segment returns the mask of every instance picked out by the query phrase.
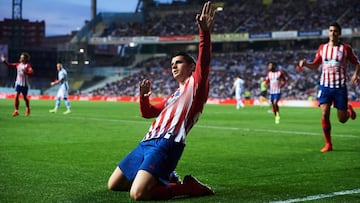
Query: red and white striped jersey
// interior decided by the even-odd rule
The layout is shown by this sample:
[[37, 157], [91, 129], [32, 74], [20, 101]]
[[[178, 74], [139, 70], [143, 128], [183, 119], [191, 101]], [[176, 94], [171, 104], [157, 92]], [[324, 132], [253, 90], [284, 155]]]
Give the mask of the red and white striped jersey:
[[269, 71], [267, 74], [266, 80], [266, 84], [269, 84], [269, 93], [272, 94], [277, 94], [281, 93], [281, 88], [285, 85], [286, 81], [286, 78], [284, 72], [280, 70], [276, 71]]
[[320, 45], [315, 58], [313, 62], [322, 66], [322, 71], [320, 81], [320, 85], [331, 88], [337, 88], [344, 87], [346, 83], [347, 77], [347, 69], [348, 61], [354, 64], [359, 64], [359, 61], [357, 57], [354, 53], [350, 45], [341, 42], [338, 46], [331, 46], [327, 43]]
[[152, 139], [163, 138], [169, 139], [171, 136], [177, 142], [185, 143], [186, 136], [190, 130], [197, 121], [202, 112], [204, 105], [207, 101], [209, 89], [209, 80], [208, 80], [210, 65], [211, 45], [209, 32], [200, 31], [199, 53], [195, 71], [187, 81], [177, 89], [177, 91], [164, 101], [153, 105], [149, 103], [149, 98], [144, 96], [140, 96], [140, 109], [143, 117], [148, 118], [156, 117], [149, 129], [143, 140], [144, 141]]
[[33, 72], [32, 68], [29, 63], [9, 63], [5, 61], [3, 62], [9, 67], [13, 67], [17, 69], [17, 74], [16, 78], [15, 85], [25, 86], [29, 86], [28, 74], [32, 74]]

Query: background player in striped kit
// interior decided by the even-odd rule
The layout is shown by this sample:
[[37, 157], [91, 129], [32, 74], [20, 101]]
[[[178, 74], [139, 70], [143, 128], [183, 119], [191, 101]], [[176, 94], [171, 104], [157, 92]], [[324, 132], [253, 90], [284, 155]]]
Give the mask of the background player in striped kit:
[[267, 86], [269, 86], [270, 101], [272, 105], [272, 109], [275, 117], [275, 123], [278, 124], [280, 123], [280, 116], [278, 103], [281, 98], [281, 88], [285, 85], [287, 80], [283, 71], [282, 70], [278, 70], [277, 65], [275, 62], [269, 62], [268, 67], [268, 71], [265, 82]]
[[27, 95], [28, 94], [29, 82], [28, 75], [29, 75], [33, 74], [33, 70], [29, 62], [30, 60], [30, 56], [27, 52], [23, 52], [20, 56], [19, 62], [15, 63], [10, 63], [6, 61], [5, 56], [2, 55], [1, 58], [2, 62], [9, 67], [13, 67], [17, 69], [17, 74], [15, 84], [15, 88], [16, 94], [14, 102], [15, 109], [12, 115], [14, 116], [18, 116], [19, 114], [19, 100], [20, 92], [23, 96], [23, 98], [25, 102], [26, 107], [25, 116], [29, 116], [30, 114], [30, 102]]
[[328, 34], [329, 38], [328, 42], [320, 45], [314, 60], [311, 62], [306, 61], [306, 59], [300, 60], [297, 69], [300, 70], [305, 66], [311, 69], [317, 69], [321, 64], [322, 70], [320, 81], [320, 88], [318, 94], [318, 99], [322, 114], [321, 118], [323, 131], [325, 140], [325, 145], [321, 150], [321, 152], [325, 152], [333, 150], [332, 146], [331, 135], [330, 110], [332, 103], [336, 109], [337, 107], [337, 115], [338, 119], [341, 123], [345, 123], [350, 118], [354, 120], [356, 118], [356, 114], [351, 105], [348, 104], [348, 96], [346, 83], [348, 75], [347, 74], [347, 62], [349, 61], [355, 65], [355, 71], [351, 78], [351, 82], [355, 84], [359, 84], [359, 74], [360, 68], [359, 61], [356, 55], [355, 55], [351, 46], [345, 43], [341, 42], [339, 38], [341, 34], [341, 27], [337, 22], [330, 24]]
[[186, 136], [197, 121], [202, 112], [204, 105], [207, 101], [209, 89], [209, 77], [211, 53], [211, 38], [210, 34], [215, 14], [215, 10], [209, 1], [203, 5], [202, 13], [196, 15], [196, 20], [199, 27], [199, 34], [198, 59], [196, 63], [188, 54], [181, 52], [172, 57], [171, 64], [172, 74], [174, 78], [179, 84], [178, 90], [164, 101], [156, 104], [150, 104], [149, 97], [151, 93], [151, 82], [146, 79], [140, 82], [140, 110], [144, 118], [156, 118], [150, 127], [143, 139], [136, 148], [132, 151], [118, 164], [108, 181], [108, 188], [112, 190], [123, 191], [130, 191], [130, 197], [134, 200], [152, 200], [169, 199], [179, 196], [201, 196], [214, 194], [212, 190], [198, 181], [191, 175], [185, 176], [182, 183], [169, 183], [169, 175], [175, 169], [184, 149]]
[[64, 69], [62, 64], [61, 63], [57, 63], [56, 68], [57, 66], [58, 75], [57, 80], [54, 81], [50, 83], [51, 86], [58, 85], [59, 85], [57, 93], [55, 105], [54, 109], [49, 110], [50, 113], [56, 113], [60, 105], [62, 99], [63, 99], [67, 109], [63, 114], [67, 114], [71, 113], [70, 106], [70, 102], [68, 99], [68, 93], [69, 87], [67, 79], [67, 71]]

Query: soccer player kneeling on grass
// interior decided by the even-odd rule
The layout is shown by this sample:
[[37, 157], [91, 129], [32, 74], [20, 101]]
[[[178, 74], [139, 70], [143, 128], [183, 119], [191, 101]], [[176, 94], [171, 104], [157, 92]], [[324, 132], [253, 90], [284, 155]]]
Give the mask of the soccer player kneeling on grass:
[[139, 86], [140, 90], [140, 110], [144, 118], [156, 118], [146, 135], [136, 148], [132, 151], [118, 164], [108, 181], [108, 188], [117, 191], [130, 191], [130, 197], [134, 200], [165, 200], [180, 196], [188, 196], [193, 197], [198, 196], [213, 195], [214, 193], [211, 189], [190, 175], [185, 176], [182, 182], [178, 181], [170, 181], [170, 175], [175, 169], [185, 146], [185, 140], [187, 135], [199, 117], [208, 98], [210, 62], [211, 54], [211, 38], [210, 33], [215, 14], [215, 10], [212, 6], [210, 2], [206, 2], [203, 7], [202, 13], [195, 16], [199, 27], [199, 50], [197, 63], [191, 56], [184, 52], [181, 52], [172, 57], [171, 64], [172, 74], [175, 80], [179, 83], [179, 87], [170, 97], [163, 101], [154, 105], [150, 104], [149, 97], [151, 93], [151, 82], [146, 79], [140, 82]]

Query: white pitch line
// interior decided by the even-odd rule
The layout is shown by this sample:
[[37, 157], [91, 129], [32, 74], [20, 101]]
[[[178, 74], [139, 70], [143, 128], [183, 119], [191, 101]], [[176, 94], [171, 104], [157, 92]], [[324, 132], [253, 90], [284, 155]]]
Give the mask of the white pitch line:
[[[282, 130], [262, 129], [255, 129], [245, 128], [233, 127], [219, 126], [199, 125], [195, 125], [194, 128], [199, 127], [197, 128], [202, 128], [224, 130], [235, 131], [240, 130], [248, 132], [253, 131], [258, 132], [279, 133], [283, 134], [300, 135], [320, 136], [323, 134], [319, 133], [300, 131], [290, 131]], [[103, 120], [111, 122], [117, 122], [132, 123], [139, 124], [139, 123], [143, 124], [147, 124], [151, 121], [144, 121], [126, 120], [116, 119], [96, 118], [92, 118], [88, 117], [85, 119], [93, 120]], [[360, 138], [359, 136], [357, 136], [350, 134], [335, 134], [331, 136], [339, 137], [356, 138]], [[80, 119], [84, 119], [83, 117], [72, 117], [70, 118]]]
[[[319, 135], [324, 135], [321, 133], [305, 132], [297, 131], [293, 131], [277, 130], [261, 129], [254, 129], [254, 131], [268, 132], [281, 133], [291, 134], [302, 135], [314, 135], [318, 136]], [[346, 137], [353, 138], [357, 138], [360, 136], [356, 136], [351, 134], [335, 134], [331, 136], [340, 137]]]
[[301, 202], [314, 200], [327, 198], [330, 197], [340, 196], [344, 195], [348, 195], [360, 193], [360, 189], [352, 189], [354, 190], [349, 190], [336, 192], [325, 194], [321, 194], [309, 196], [301, 198], [290, 199], [286, 200], [274, 201], [268, 203], [288, 203]]
[[[256, 129], [244, 128], [230, 127], [212, 126], [197, 125], [194, 127], [207, 128], [211, 129], [228, 130], [240, 130], [249, 132], [250, 131], [262, 132], [277, 133], [287, 134], [298, 135], [307, 135], [316, 136], [323, 135], [320, 133], [309, 132], [301, 131], [292, 131], [280, 130], [262, 129]], [[360, 138], [359, 136], [357, 136], [350, 134], [335, 134], [331, 136], [340, 137], [359, 138]]]

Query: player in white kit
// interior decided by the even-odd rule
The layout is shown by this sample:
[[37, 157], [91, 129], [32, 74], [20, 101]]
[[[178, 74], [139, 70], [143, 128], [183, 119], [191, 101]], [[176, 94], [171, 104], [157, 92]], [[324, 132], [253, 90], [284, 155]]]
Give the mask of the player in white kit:
[[232, 91], [235, 92], [236, 104], [236, 109], [238, 110], [246, 105], [242, 102], [242, 96], [244, 88], [245, 81], [239, 77], [236, 77], [233, 84]]
[[62, 114], [68, 114], [71, 112], [70, 107], [70, 102], [68, 98], [68, 93], [69, 87], [67, 79], [67, 72], [63, 67], [61, 63], [57, 63], [58, 79], [52, 82], [51, 82], [50, 86], [59, 85], [58, 92], [57, 91], [56, 101], [54, 109], [49, 110], [50, 113], [56, 113], [61, 102], [61, 99], [63, 99], [65, 103], [67, 110]]

